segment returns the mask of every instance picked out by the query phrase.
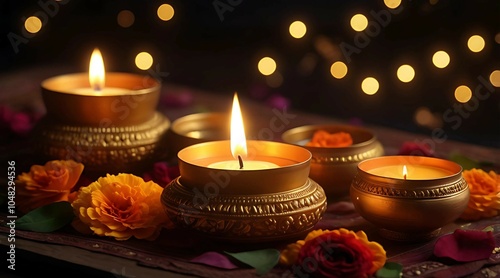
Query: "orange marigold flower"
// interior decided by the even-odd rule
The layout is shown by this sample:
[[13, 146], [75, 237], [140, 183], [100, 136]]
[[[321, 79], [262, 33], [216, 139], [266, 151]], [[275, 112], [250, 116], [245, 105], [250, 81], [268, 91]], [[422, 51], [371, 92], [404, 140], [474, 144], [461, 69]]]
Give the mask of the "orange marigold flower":
[[159, 235], [162, 228], [171, 225], [168, 219], [160, 199], [163, 188], [152, 181], [146, 182], [141, 178], [131, 174], [127, 174], [111, 175], [109, 174], [105, 177], [101, 177], [96, 181], [85, 187], [80, 188], [76, 199], [72, 204], [75, 213], [78, 217], [77, 221], [72, 224], [74, 228], [83, 233], [88, 233], [90, 229], [95, 235], [113, 237], [118, 240], [126, 240], [132, 237], [143, 239], [153, 240]]
[[342, 228], [335, 230], [315, 230], [310, 232], [304, 240], [300, 240], [295, 243], [290, 244], [281, 252], [280, 259], [280, 263], [288, 266], [295, 265], [314, 276], [323, 277], [368, 277], [373, 274], [385, 264], [386, 260], [386, 252], [381, 245], [376, 242], [368, 241], [366, 234], [362, 231], [355, 232]]
[[307, 143], [306, 146], [317, 147], [345, 147], [349, 146], [353, 144], [353, 140], [350, 134], [345, 132], [330, 133], [324, 130], [317, 130], [313, 135], [313, 137], [310, 142]]
[[71, 201], [71, 191], [79, 179], [85, 165], [71, 160], [54, 160], [48, 162], [44, 165], [33, 165], [28, 173], [23, 173], [17, 177], [16, 184], [16, 206], [21, 212], [26, 213], [36, 208], [56, 202], [61, 201]]
[[480, 169], [463, 170], [463, 176], [469, 186], [470, 194], [470, 198], [467, 207], [460, 218], [467, 220], [477, 220], [496, 216], [500, 214], [500, 176], [493, 171], [486, 172]]

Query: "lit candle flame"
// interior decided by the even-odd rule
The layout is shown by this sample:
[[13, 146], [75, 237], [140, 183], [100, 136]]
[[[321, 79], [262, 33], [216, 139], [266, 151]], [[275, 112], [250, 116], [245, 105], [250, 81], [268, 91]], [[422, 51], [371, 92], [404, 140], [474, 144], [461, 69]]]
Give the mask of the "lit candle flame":
[[240, 160], [240, 169], [243, 165], [242, 159], [247, 157], [247, 148], [243, 122], [241, 111], [238, 99], [236, 92], [234, 95], [233, 102], [231, 120], [230, 142], [231, 146], [231, 151], [234, 158]]
[[405, 164], [403, 167], [403, 176], [406, 181], [407, 178], [407, 168]]
[[104, 88], [105, 80], [105, 71], [103, 59], [99, 49], [95, 48], [93, 52], [90, 59], [89, 72], [89, 80], [91, 88], [93, 88], [95, 92], [96, 91], [100, 91]]

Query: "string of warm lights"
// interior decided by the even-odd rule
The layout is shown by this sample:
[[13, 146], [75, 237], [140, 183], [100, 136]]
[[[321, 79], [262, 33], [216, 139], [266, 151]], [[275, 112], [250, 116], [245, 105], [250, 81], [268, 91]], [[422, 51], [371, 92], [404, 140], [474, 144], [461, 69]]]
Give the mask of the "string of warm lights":
[[[278, 70], [278, 66], [276, 62], [272, 57], [266, 56], [259, 60], [257, 66], [258, 70], [265, 78], [268, 85], [275, 88], [281, 86], [284, 78]], [[368, 30], [370, 22], [365, 14], [357, 13], [350, 18], [350, 26], [355, 32], [359, 33]], [[402, 64], [397, 68], [396, 77], [403, 83], [409, 83], [414, 80], [416, 73], [414, 66], [407, 64]], [[336, 58], [330, 68], [330, 75], [336, 79], [344, 79], [350, 71], [347, 63]], [[373, 95], [377, 93], [381, 85], [376, 77], [368, 76], [362, 79], [360, 86], [362, 92], [368, 95]], [[443, 69], [449, 66], [451, 59], [450, 54], [443, 50], [438, 50], [431, 57], [432, 64], [438, 69]], [[481, 35], [475, 34], [469, 37], [467, 41], [467, 47], [473, 53], [478, 53], [484, 50], [487, 41]], [[147, 52], [140, 52], [135, 57], [135, 64], [138, 69], [143, 70], [149, 70], [153, 64], [153, 56]], [[467, 103], [473, 96], [471, 88], [464, 84], [460, 84], [454, 91], [455, 100], [461, 103]], [[289, 26], [289, 33], [295, 39], [303, 39], [306, 37], [307, 27], [305, 23], [301, 21], [294, 21]], [[133, 12], [129, 10], [122, 10], [117, 15], [117, 22], [120, 27], [127, 28], [133, 25], [135, 21], [135, 16]], [[42, 27], [42, 20], [36, 16], [30, 16], [25, 20], [24, 27], [26, 31], [32, 34], [38, 33]], [[165, 3], [160, 5], [157, 9], [157, 17], [163, 21], [168, 21], [172, 19], [175, 13], [174, 6]], [[334, 46], [327, 38], [319, 38], [316, 41], [323, 56], [328, 56]], [[496, 87], [500, 87], [500, 70], [493, 70], [489, 76], [489, 80], [492, 85]], [[384, 0], [383, 2], [388, 9], [393, 10], [401, 8], [402, 0]], [[418, 113], [424, 113], [422, 117], [426, 118], [430, 112], [419, 109], [416, 112], [416, 118], [419, 118]], [[500, 32], [494, 38], [495, 42], [500, 44]], [[437, 4], [439, 0], [428, 0], [431, 5]], [[309, 64], [316, 63], [310, 59]]]
[[[402, 64], [397, 70], [396, 75], [399, 80], [404, 83], [410, 83], [414, 78], [416, 73], [413, 66], [406, 64]], [[258, 69], [260, 73], [266, 76], [270, 76], [275, 72], [277, 65], [275, 61], [270, 57], [263, 57], [258, 64]], [[435, 67], [441, 69], [446, 68], [450, 63], [450, 56], [445, 50], [439, 50], [434, 53], [432, 57], [432, 62]], [[380, 86], [378, 80], [374, 77], [365, 77], [361, 84], [361, 89], [365, 94], [370, 95], [376, 94]], [[351, 27], [354, 31], [361, 32], [365, 30], [368, 26], [368, 20], [366, 16], [362, 14], [356, 14], [351, 17], [350, 23]], [[330, 71], [331, 75], [337, 79], [342, 79], [347, 75], [348, 69], [347, 64], [342, 61], [336, 61], [331, 64]], [[472, 35], [467, 42], [467, 46], [471, 52], [477, 53], [483, 50], [485, 46], [485, 39], [479, 35]], [[294, 38], [299, 39], [305, 36], [307, 29], [306, 24], [300, 21], [295, 21], [290, 24], [289, 29], [290, 35]], [[471, 99], [472, 95], [471, 89], [465, 85], [459, 85], [455, 91], [455, 99], [461, 103], [465, 103]], [[494, 70], [490, 75], [490, 82], [497, 88], [500, 82], [498, 78], [498, 70]], [[384, 2], [388, 8], [394, 9], [400, 6], [401, 1], [397, 0], [385, 0]]]

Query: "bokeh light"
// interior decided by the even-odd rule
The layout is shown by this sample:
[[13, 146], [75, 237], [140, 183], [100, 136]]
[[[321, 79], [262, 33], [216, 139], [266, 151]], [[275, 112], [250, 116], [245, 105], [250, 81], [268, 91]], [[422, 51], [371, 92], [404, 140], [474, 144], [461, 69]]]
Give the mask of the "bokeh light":
[[479, 52], [484, 49], [485, 45], [485, 39], [478, 35], [472, 35], [468, 40], [467, 45], [469, 49], [473, 52]]
[[316, 50], [322, 57], [328, 61], [330, 61], [339, 60], [342, 56], [343, 58], [343, 54], [338, 46], [334, 43], [332, 39], [328, 37], [323, 35], [320, 35], [314, 39], [314, 46]]
[[27, 18], [24, 24], [26, 30], [31, 33], [35, 33], [39, 32], [42, 27], [42, 23], [40, 19], [37, 17], [35, 16], [31, 16]]
[[365, 30], [368, 25], [368, 19], [362, 14], [356, 14], [351, 18], [350, 23], [351, 27], [356, 31], [360, 32], [364, 30]]
[[432, 123], [433, 117], [432, 113], [430, 111], [427, 107], [421, 107], [416, 110], [415, 115], [414, 117], [417, 124], [423, 126], [427, 126]]
[[414, 119], [417, 124], [431, 129], [440, 128], [444, 125], [443, 124], [442, 115], [437, 114], [433, 114], [427, 107], [420, 107], [415, 111], [414, 115]]
[[496, 34], [495, 37], [495, 42], [498, 44], [500, 44], [500, 32]]
[[435, 5], [440, 1], [438, 0], [429, 0], [429, 2], [431, 5]]
[[305, 24], [303, 22], [299, 21], [294, 21], [296, 22], [291, 23], [289, 29], [291, 36], [298, 39], [303, 37], [306, 33], [307, 32], [307, 28]]
[[174, 14], [174, 9], [171, 5], [167, 4], [164, 4], [160, 5], [157, 11], [157, 14], [160, 19], [164, 21], [168, 21], [173, 18]]
[[135, 61], [135, 63], [138, 68], [142, 70], [146, 70], [150, 68], [151, 67], [153, 63], [153, 59], [152, 55], [147, 52], [141, 52], [136, 56]]
[[395, 9], [400, 6], [401, 2], [401, 0], [384, 0], [384, 4], [389, 8], [391, 9]]
[[397, 71], [397, 76], [400, 81], [406, 83], [412, 81], [415, 76], [415, 71], [412, 66], [406, 64], [400, 66]]
[[277, 67], [276, 63], [272, 58], [268, 57], [263, 57], [258, 63], [258, 69], [260, 73], [267, 76], [268, 75], [270, 75], [274, 73]]
[[340, 79], [346, 76], [348, 69], [346, 64], [340, 61], [336, 61], [338, 62], [335, 62], [331, 65], [330, 72], [332, 76], [338, 79]]
[[436, 67], [441, 68], [445, 68], [450, 62], [450, 57], [447, 52], [440, 50], [442, 51], [438, 51], [433, 55], [432, 60], [433, 63]]
[[135, 21], [135, 16], [131, 11], [127, 10], [123, 10], [119, 12], [117, 16], [117, 22], [121, 27], [126, 28], [132, 26]]
[[368, 95], [372, 95], [376, 93], [378, 91], [379, 87], [379, 82], [373, 77], [366, 77], [362, 82], [361, 87], [364, 93]]
[[490, 74], [489, 79], [492, 85], [496, 87], [500, 87], [500, 70], [495, 70]]
[[471, 98], [472, 96], [472, 92], [470, 88], [464, 85], [459, 85], [455, 90], [455, 95], [454, 93], [455, 99], [459, 102], [464, 103], [468, 102]]

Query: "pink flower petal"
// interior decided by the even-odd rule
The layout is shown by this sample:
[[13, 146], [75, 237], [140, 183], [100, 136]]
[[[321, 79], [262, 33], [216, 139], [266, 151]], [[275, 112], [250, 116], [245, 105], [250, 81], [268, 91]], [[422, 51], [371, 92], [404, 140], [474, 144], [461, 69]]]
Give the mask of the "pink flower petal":
[[199, 263], [224, 269], [235, 269], [239, 267], [237, 266], [230, 261], [229, 258], [222, 254], [215, 252], [206, 252], [197, 257], [191, 259], [191, 262], [195, 263]]
[[167, 107], [172, 107], [176, 108], [180, 107], [184, 107], [188, 106], [192, 104], [194, 100], [194, 96], [193, 95], [190, 91], [185, 90], [175, 93], [167, 93], [163, 95], [160, 101], [161, 103]]
[[274, 94], [267, 99], [267, 103], [270, 107], [280, 109], [286, 109], [290, 108], [291, 102], [289, 99], [283, 96], [278, 94]]
[[12, 116], [10, 126], [11, 126], [11, 130], [20, 135], [25, 135], [29, 133], [33, 127], [33, 123], [30, 118], [30, 116], [26, 113], [24, 113], [20, 112], [22, 113], [17, 113]]
[[490, 257], [495, 247], [495, 241], [491, 231], [466, 230], [458, 229], [453, 234], [443, 235], [437, 240], [434, 246], [434, 254], [436, 257], [449, 258], [459, 262], [468, 262], [485, 259]]

